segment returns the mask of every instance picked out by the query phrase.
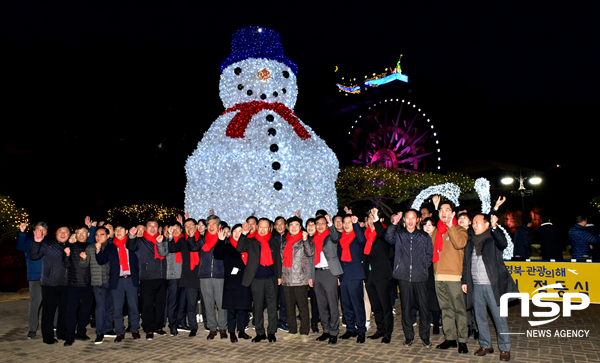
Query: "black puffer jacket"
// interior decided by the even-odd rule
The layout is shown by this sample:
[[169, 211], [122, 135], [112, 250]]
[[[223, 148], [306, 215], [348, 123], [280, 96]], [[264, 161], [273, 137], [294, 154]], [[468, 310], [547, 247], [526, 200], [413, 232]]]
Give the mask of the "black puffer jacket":
[[37, 260], [42, 259], [42, 271], [40, 281], [41, 286], [67, 286], [68, 279], [66, 266], [63, 263], [63, 259], [65, 244], [61, 243], [56, 240], [38, 243], [34, 242], [31, 247], [30, 254], [30, 258], [33, 260]]
[[139, 276], [140, 280], [162, 279], [166, 279], [167, 266], [167, 262], [166, 258], [155, 258], [155, 244], [142, 237], [135, 237], [133, 238], [129, 237], [126, 243], [126, 248], [130, 251], [135, 251], [136, 254], [139, 260]]
[[400, 229], [395, 225], [390, 225], [387, 229], [385, 239], [388, 243], [395, 245], [395, 259], [393, 273], [393, 277], [399, 280], [414, 282], [424, 282], [428, 280], [428, 270], [432, 262], [433, 252], [433, 248], [430, 236], [420, 230], [416, 229], [411, 237], [408, 231], [404, 229]]
[[86, 242], [76, 242], [74, 243], [67, 243], [66, 247], [70, 248], [70, 257], [63, 253], [64, 265], [68, 267], [68, 286], [83, 287], [91, 285], [91, 274], [89, 264], [82, 264], [82, 259], [80, 256], [80, 252], [85, 252], [88, 245]]

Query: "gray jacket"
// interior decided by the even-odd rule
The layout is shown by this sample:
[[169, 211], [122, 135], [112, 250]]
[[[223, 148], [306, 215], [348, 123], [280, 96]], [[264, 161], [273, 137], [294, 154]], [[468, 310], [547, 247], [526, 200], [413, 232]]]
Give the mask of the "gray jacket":
[[[291, 268], [282, 267], [282, 286], [299, 286], [308, 285], [309, 279], [313, 279], [314, 267], [312, 269], [310, 264], [314, 265], [314, 262], [311, 263], [311, 258], [314, 254], [314, 245], [310, 239], [305, 240], [307, 241], [300, 240], [293, 245], [293, 260]], [[287, 244], [287, 239], [283, 237], [281, 249], [282, 263], [284, 262], [283, 253]]]
[[[333, 225], [328, 228], [329, 230], [329, 236], [325, 237], [322, 249], [328, 264], [331, 273], [335, 276], [339, 276], [343, 274], [343, 270], [340, 263], [339, 257], [337, 253], [337, 243], [339, 243], [340, 234]], [[311, 276], [315, 276], [314, 271], [315, 267], [314, 260], [314, 254], [311, 258]], [[314, 236], [308, 237], [312, 241]]]
[[[99, 286], [108, 285], [109, 281], [110, 262], [102, 265], [98, 264], [95, 256], [96, 252], [95, 244], [89, 244], [85, 250], [86, 256], [86, 260], [80, 259], [79, 264], [79, 268], [85, 268], [90, 267], [91, 279], [91, 286]], [[102, 245], [101, 250], [102, 252], [110, 242], [108, 241]]]
[[[169, 253], [168, 245], [168, 241], [164, 241], [161, 243], [157, 243], [157, 251], [160, 256], [166, 257], [167, 263], [167, 269], [166, 278], [167, 280], [180, 279], [182, 271], [182, 263], [176, 263], [176, 257], [175, 253]], [[170, 237], [169, 241], [172, 239]]]

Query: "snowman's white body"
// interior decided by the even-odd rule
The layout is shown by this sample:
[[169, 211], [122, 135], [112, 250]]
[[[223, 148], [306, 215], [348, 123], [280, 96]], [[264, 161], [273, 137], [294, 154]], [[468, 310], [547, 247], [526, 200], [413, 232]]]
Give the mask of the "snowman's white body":
[[[275, 111], [264, 109], [255, 114], [246, 128], [242, 139], [226, 136], [227, 127], [238, 111], [222, 114], [210, 127], [186, 163], [187, 182], [185, 202], [185, 211], [195, 218], [206, 218], [210, 209], [214, 209], [216, 215], [231, 225], [245, 221], [248, 216], [266, 217], [272, 220], [279, 215], [289, 218], [297, 210], [302, 210], [304, 215], [313, 215], [320, 208], [332, 213], [338, 210], [335, 183], [339, 170], [339, 163], [334, 153], [308, 126], [299, 121], [309, 134], [311, 138], [302, 139], [287, 120]], [[272, 103], [282, 103], [292, 110], [296, 100], [297, 88], [295, 76], [285, 64], [273, 60], [249, 58], [233, 64], [224, 69], [221, 76], [220, 89], [221, 98], [227, 109], [243, 102], [261, 101]], [[261, 79], [257, 74], [266, 68], [270, 76], [267, 80]], [[271, 150], [271, 145], [278, 145], [276, 153]], [[274, 162], [281, 164], [277, 171], [273, 167]], [[278, 191], [274, 186], [278, 181], [282, 188]], [[267, 119], [267, 115], [273, 115], [272, 122]], [[235, 74], [236, 69], [242, 69], [241, 73]], [[268, 96], [264, 99], [259, 98], [263, 94]], [[283, 72], [287, 72], [287, 77], [282, 76]], [[252, 95], [247, 95], [250, 88]]]

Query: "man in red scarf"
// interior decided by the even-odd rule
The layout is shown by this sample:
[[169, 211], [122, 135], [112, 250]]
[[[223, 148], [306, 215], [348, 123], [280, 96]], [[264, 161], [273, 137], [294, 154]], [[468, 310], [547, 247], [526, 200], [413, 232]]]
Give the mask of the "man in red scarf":
[[[278, 329], [286, 331], [290, 331], [287, 325], [287, 311], [283, 292], [283, 288], [280, 284], [278, 287], [278, 300], [279, 304], [278, 315]], [[282, 216], [279, 216], [275, 218], [274, 226], [272, 234], [278, 242], [281, 249], [282, 241], [288, 232], [287, 229], [286, 219]]]
[[133, 339], [140, 339], [139, 328], [139, 315], [138, 298], [139, 276], [139, 265], [137, 255], [127, 249], [126, 244], [128, 238], [126, 225], [118, 224], [115, 227], [115, 235], [112, 243], [108, 244], [105, 249], [98, 252], [95, 257], [99, 265], [110, 264], [109, 273], [109, 288], [112, 292], [114, 308], [114, 323], [116, 334], [115, 342], [120, 343], [125, 337], [125, 330], [123, 316], [123, 307], [127, 295], [128, 312], [128, 320], [131, 325], [131, 330]]
[[136, 253], [139, 260], [140, 268], [140, 280], [139, 291], [142, 304], [141, 311], [143, 317], [142, 326], [145, 332], [147, 340], [153, 340], [155, 332], [160, 335], [167, 335], [162, 328], [165, 326], [164, 316], [166, 305], [166, 293], [167, 285], [166, 281], [167, 263], [166, 259], [159, 255], [156, 244], [162, 242], [164, 237], [159, 232], [159, 225], [157, 219], [149, 219], [146, 224], [146, 229], [143, 233], [143, 237], [137, 237], [138, 230], [134, 227], [129, 230], [129, 237], [126, 243], [127, 249]]
[[343, 219], [343, 229], [338, 246], [338, 254], [344, 273], [340, 278], [341, 299], [343, 311], [347, 326], [347, 330], [339, 339], [349, 339], [353, 337], [357, 337], [357, 343], [365, 343], [366, 321], [363, 280], [366, 276], [362, 264], [363, 253], [366, 241], [363, 231], [358, 222], [358, 217], [351, 215], [346, 215]]
[[448, 201], [440, 203], [439, 212], [439, 220], [434, 244], [433, 257], [436, 294], [442, 313], [443, 330], [445, 338], [444, 342], [436, 346], [437, 349], [446, 349], [458, 347], [458, 352], [462, 354], [468, 353], [467, 343], [468, 339], [466, 308], [464, 296], [461, 285], [464, 251], [468, 238], [467, 230], [457, 225], [455, 216], [454, 205]]
[[339, 331], [339, 319], [338, 296], [339, 277], [343, 272], [337, 252], [337, 245], [340, 236], [333, 224], [329, 215], [317, 217], [315, 222], [316, 226], [316, 232], [312, 239], [315, 246], [315, 252], [313, 260], [314, 275], [313, 282], [313, 286], [315, 293], [322, 327], [324, 333], [315, 340], [319, 341], [328, 341], [328, 344], [336, 344]]
[[[242, 224], [242, 234], [238, 241], [237, 252], [248, 252], [248, 258], [242, 281], [242, 286], [250, 286], [253, 300], [253, 312], [256, 335], [251, 341], [258, 342], [268, 339], [269, 342], [276, 342], [277, 322], [277, 288], [281, 283], [281, 255], [279, 245], [276, 239], [271, 236], [271, 221], [265, 218], [260, 218], [258, 225], [257, 233], [254, 237], [248, 238], [250, 227], [248, 223]], [[264, 326], [264, 309], [265, 301], [267, 306], [268, 320], [267, 337]]]

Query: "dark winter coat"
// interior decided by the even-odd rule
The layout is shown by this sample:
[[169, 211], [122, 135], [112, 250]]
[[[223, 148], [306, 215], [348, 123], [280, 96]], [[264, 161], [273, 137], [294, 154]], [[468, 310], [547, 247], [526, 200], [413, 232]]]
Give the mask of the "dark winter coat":
[[[243, 234], [238, 239], [237, 252], [248, 252], [248, 261], [243, 275], [242, 282], [242, 286], [250, 286], [255, 276], [260, 263], [261, 247], [260, 243], [254, 237], [250, 238]], [[272, 236], [269, 242], [273, 261], [274, 273], [274, 280], [276, 287], [278, 283], [277, 279], [281, 278], [282, 270], [282, 266], [279, 242]]]
[[[493, 291], [497, 306], [500, 306], [500, 297], [506, 293], [519, 292], [512, 277], [508, 272], [503, 259], [502, 251], [506, 248], [508, 244], [503, 231], [497, 228], [491, 231], [492, 236], [484, 241], [482, 245], [482, 259]], [[467, 310], [473, 306], [473, 279], [471, 273], [471, 267], [474, 250], [473, 237], [468, 240], [465, 250], [463, 262], [463, 270], [461, 282], [467, 285]]]
[[[117, 246], [113, 243], [110, 243], [96, 255], [96, 261], [101, 265], [110, 264], [109, 275], [109, 289], [113, 290], [117, 289], [120, 276], [120, 263]], [[129, 265], [132, 283], [134, 287], [139, 287], [139, 260], [137, 255], [134, 251], [129, 251]]]
[[198, 241], [190, 239], [188, 241], [192, 250], [196, 250], [196, 246], [198, 248], [200, 259], [198, 274], [198, 278], [224, 278], [224, 269], [222, 260], [216, 260], [213, 255], [214, 251], [214, 247], [207, 252], [202, 249], [205, 243], [204, 237], [200, 237]]
[[155, 258], [155, 247], [153, 242], [149, 241], [142, 237], [129, 237], [126, 243], [126, 247], [130, 252], [132, 251], [136, 253], [139, 261], [139, 276], [140, 280], [161, 279], [166, 279], [167, 265], [166, 259]]
[[[95, 244], [89, 244], [86, 248], [85, 252], [86, 252], [86, 260], [80, 259], [79, 266], [81, 268], [89, 268], [91, 276], [91, 286], [102, 286], [108, 284], [109, 279], [109, 275], [110, 265], [108, 264], [100, 265], [97, 261], [95, 256], [96, 254], [96, 249]], [[101, 251], [105, 250], [107, 245], [111, 242], [108, 241], [101, 245]]]
[[531, 252], [531, 243], [530, 228], [526, 225], [522, 225], [516, 230], [514, 240], [514, 249], [513, 256], [518, 257], [525, 259], [529, 259]]
[[64, 263], [63, 259], [65, 244], [61, 243], [56, 240], [38, 243], [34, 242], [29, 253], [32, 260], [42, 260], [42, 271], [40, 279], [41, 286], [67, 286], [68, 280], [68, 270]]
[[86, 251], [86, 249], [89, 245], [85, 242], [77, 242], [73, 243], [67, 243], [66, 247], [70, 248], [70, 256], [63, 255], [64, 265], [68, 267], [68, 286], [82, 287], [91, 286], [91, 275], [89, 265], [84, 263], [87, 267], [82, 267], [80, 253]]
[[549, 260], [553, 259], [557, 261], [563, 261], [562, 249], [559, 238], [559, 233], [558, 228], [550, 223], [543, 223], [541, 227], [537, 229], [536, 233], [540, 242], [542, 259], [545, 260]]
[[[223, 309], [252, 310], [252, 297], [250, 287], [242, 285], [242, 282], [246, 267], [242, 259], [241, 255], [232, 244], [228, 241], [219, 240], [214, 248], [213, 255], [215, 259], [223, 261], [224, 271], [224, 284], [222, 305]], [[234, 268], [237, 268], [237, 273], [233, 273]]]
[[381, 223], [378, 221], [374, 223], [375, 231], [377, 235], [371, 247], [370, 255], [364, 255], [363, 262], [367, 281], [390, 279], [392, 278], [392, 268], [394, 261], [394, 250], [392, 246], [384, 240], [386, 231], [383, 227]]
[[[186, 241], [184, 234], [176, 243], [174, 239], [169, 239], [168, 244], [168, 249], [169, 253], [167, 257], [171, 259], [173, 268], [175, 269], [179, 268], [180, 272], [179, 274], [180, 278], [179, 286], [182, 287], [194, 288], [199, 289], [200, 285], [198, 277], [199, 271], [199, 264], [192, 269], [191, 268], [191, 261], [190, 252], [199, 253], [198, 250], [200, 246], [196, 241], [194, 236], [189, 236]], [[175, 264], [175, 253], [180, 252], [182, 259], [180, 264]], [[200, 240], [203, 237], [199, 237]]]
[[406, 229], [398, 229], [398, 225], [390, 225], [387, 229], [385, 238], [387, 242], [395, 246], [395, 255], [393, 275], [395, 279], [411, 282], [424, 282], [428, 280], [429, 271], [429, 267], [432, 263], [433, 251], [433, 247], [430, 236], [419, 229], [415, 229], [412, 237]]

